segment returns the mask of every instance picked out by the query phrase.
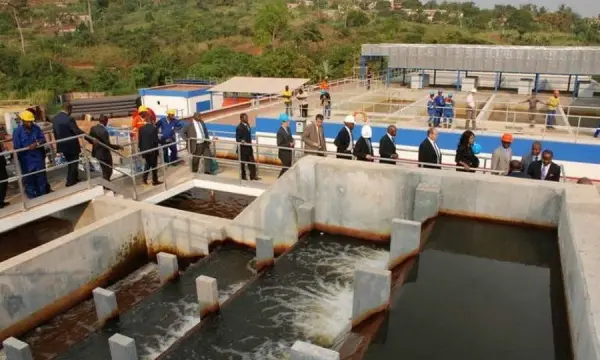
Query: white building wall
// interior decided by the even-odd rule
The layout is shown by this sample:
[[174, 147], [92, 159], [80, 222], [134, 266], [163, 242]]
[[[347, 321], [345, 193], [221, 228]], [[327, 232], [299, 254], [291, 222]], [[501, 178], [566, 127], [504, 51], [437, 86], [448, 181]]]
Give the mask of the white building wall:
[[185, 116], [181, 114], [187, 113], [188, 105], [188, 100], [184, 97], [163, 96], [147, 95], [143, 95], [141, 101], [142, 99], [142, 104], [149, 107], [155, 112], [157, 116], [166, 116], [168, 109], [175, 109], [178, 117]]
[[211, 97], [210, 98], [210, 94], [203, 94], [205, 95], [196, 96], [188, 99], [188, 115], [183, 115], [186, 116], [192, 116], [193, 114], [196, 110], [197, 103], [206, 101], [210, 101]]

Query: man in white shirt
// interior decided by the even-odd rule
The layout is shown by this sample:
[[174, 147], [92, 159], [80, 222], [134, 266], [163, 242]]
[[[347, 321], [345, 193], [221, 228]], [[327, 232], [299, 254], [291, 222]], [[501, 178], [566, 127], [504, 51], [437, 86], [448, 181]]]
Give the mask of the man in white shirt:
[[471, 89], [468, 95], [466, 100], [467, 104], [466, 117], [465, 129], [469, 129], [471, 121], [472, 121], [473, 125], [471, 129], [473, 130], [477, 129], [476, 128], [477, 107], [475, 102], [474, 95], [477, 91], [476, 88], [472, 88], [474, 89]]
[[212, 157], [210, 136], [209, 135], [205, 124], [199, 112], [195, 112], [192, 120], [190, 123], [186, 124], [182, 131], [182, 136], [188, 143], [188, 149], [189, 153], [192, 157], [191, 161], [192, 165], [192, 172], [198, 172], [199, 167], [200, 157], [205, 157], [204, 162], [204, 174], [211, 174], [211, 169], [212, 159], [206, 157]]

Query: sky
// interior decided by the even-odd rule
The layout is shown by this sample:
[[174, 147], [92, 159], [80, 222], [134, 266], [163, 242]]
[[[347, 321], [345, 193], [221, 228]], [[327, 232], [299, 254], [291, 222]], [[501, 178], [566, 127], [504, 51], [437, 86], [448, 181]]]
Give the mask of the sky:
[[573, 10], [586, 17], [594, 17], [600, 14], [600, 0], [573, 0], [569, 1], [565, 0], [522, 0], [474, 0], [475, 4], [481, 7], [488, 8], [492, 8], [497, 4], [508, 4], [516, 6], [529, 3], [534, 3], [540, 6], [544, 6], [549, 9], [553, 10], [557, 9], [560, 4], [568, 4]]

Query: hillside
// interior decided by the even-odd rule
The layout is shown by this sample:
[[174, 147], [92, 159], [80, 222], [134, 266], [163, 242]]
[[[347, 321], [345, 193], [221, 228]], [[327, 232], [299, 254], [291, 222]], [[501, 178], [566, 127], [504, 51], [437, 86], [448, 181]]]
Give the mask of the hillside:
[[[24, 0], [12, 0], [0, 15], [0, 92], [6, 97], [22, 97], [41, 89], [47, 90], [44, 97], [68, 91], [105, 91], [116, 94], [133, 92], [136, 88], [155, 85], [175, 77], [221, 78], [238, 75], [311, 77], [316, 80], [324, 75], [339, 77], [351, 74], [357, 65], [361, 43], [373, 42], [571, 45], [600, 44], [600, 28], [597, 19], [584, 19], [565, 6], [553, 13], [532, 4], [521, 8], [498, 6], [492, 10], [482, 10], [469, 3], [446, 3], [439, 5], [431, 1], [424, 5], [415, 0], [406, 1], [392, 10], [387, 0], [374, 3], [341, 1], [331, 2], [319, 0], [309, 7], [299, 3], [288, 4], [279, 0], [252, 1], [248, 0], [153, 0], [98, 0], [92, 2], [93, 34], [87, 22], [87, 2], [38, 0], [29, 6]], [[23, 54], [18, 30], [12, 10], [16, 10], [23, 32], [25, 54]]]

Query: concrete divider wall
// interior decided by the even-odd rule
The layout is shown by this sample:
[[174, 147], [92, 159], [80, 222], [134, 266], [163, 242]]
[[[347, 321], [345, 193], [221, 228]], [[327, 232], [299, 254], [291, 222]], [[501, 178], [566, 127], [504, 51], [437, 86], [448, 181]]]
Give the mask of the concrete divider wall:
[[123, 210], [83, 228], [6, 261], [0, 263], [0, 330], [0, 339], [18, 335], [48, 320], [58, 312], [63, 311], [89, 296], [93, 289], [119, 277], [126, 267], [137, 262], [133, 260], [147, 257], [139, 209]]
[[74, 225], [74, 229], [76, 230], [91, 224], [99, 220], [101, 220], [117, 212], [125, 209], [125, 207], [117, 204], [108, 204], [94, 200], [65, 209], [52, 215], [58, 218], [70, 221]]
[[272, 237], [276, 253], [292, 246], [297, 241], [299, 229], [298, 224], [298, 208], [303, 204], [314, 202], [316, 194], [315, 187], [315, 165], [324, 158], [312, 156], [305, 156], [298, 162], [280, 179], [241, 212], [226, 229], [227, 236], [233, 240], [251, 246], [255, 246], [255, 238], [260, 237]]
[[600, 359], [600, 290], [597, 283], [597, 279], [600, 274], [600, 240], [599, 236], [600, 230], [600, 196], [594, 187], [585, 185], [573, 185], [566, 190], [562, 200], [562, 206], [558, 228], [559, 246], [565, 291], [572, 343], [575, 359], [588, 360], [595, 360]]

